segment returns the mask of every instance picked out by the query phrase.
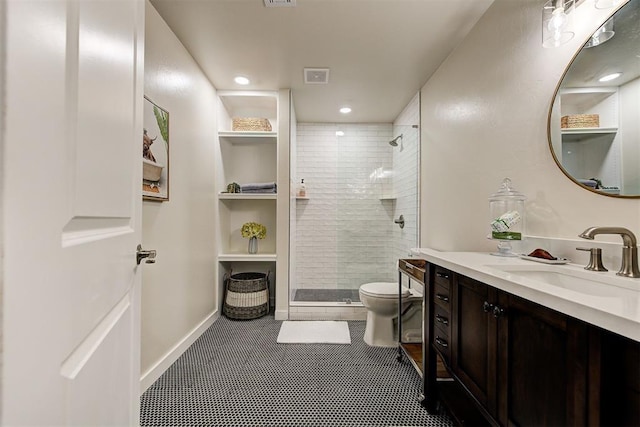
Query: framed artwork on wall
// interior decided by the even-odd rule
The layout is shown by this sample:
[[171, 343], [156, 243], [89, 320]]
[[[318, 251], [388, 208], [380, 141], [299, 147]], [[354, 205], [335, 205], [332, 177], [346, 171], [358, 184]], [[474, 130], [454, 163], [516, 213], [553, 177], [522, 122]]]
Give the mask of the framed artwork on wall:
[[144, 200], [165, 201], [169, 200], [169, 112], [157, 105], [146, 96], [144, 97], [142, 158], [143, 164], [143, 173], [142, 192]]

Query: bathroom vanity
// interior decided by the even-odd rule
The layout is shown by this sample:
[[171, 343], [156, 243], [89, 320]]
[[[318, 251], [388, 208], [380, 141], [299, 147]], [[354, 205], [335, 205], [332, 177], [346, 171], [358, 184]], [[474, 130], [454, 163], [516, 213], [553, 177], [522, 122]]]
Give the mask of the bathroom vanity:
[[[440, 252], [429, 249], [415, 250], [416, 257], [424, 260], [424, 284], [423, 404], [432, 413], [444, 406], [459, 424], [478, 425], [640, 425], [640, 279], [621, 278], [610, 272], [588, 272], [576, 265], [547, 265], [515, 258], [497, 257], [482, 253]], [[436, 374], [436, 359], [440, 357], [454, 381], [439, 381]]]

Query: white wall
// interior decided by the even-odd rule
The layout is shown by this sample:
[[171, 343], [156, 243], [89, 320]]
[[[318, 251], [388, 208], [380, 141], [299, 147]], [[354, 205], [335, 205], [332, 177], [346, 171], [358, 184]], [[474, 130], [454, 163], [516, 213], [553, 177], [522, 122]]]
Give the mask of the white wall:
[[[564, 176], [553, 160], [547, 142], [547, 117], [556, 86], [565, 68], [591, 32], [599, 26], [611, 12], [597, 11], [590, 2], [585, 2], [575, 10], [576, 36], [569, 44], [556, 49], [544, 49], [541, 45], [540, 13], [543, 0], [496, 0], [466, 38], [447, 59], [422, 89], [422, 149], [421, 246], [444, 250], [492, 250], [496, 245], [486, 239], [489, 220], [488, 196], [497, 190], [503, 177], [510, 177], [516, 189], [527, 195], [527, 234], [549, 237], [573, 239], [589, 225], [614, 225], [626, 227], [640, 235], [640, 199], [619, 199], [596, 194], [579, 187]], [[609, 236], [598, 236], [597, 240], [608, 240]], [[611, 242], [620, 239], [610, 235]]]
[[[2, 384], [3, 357], [4, 353], [3, 343], [4, 329], [4, 314], [2, 308], [4, 305], [4, 234], [3, 230], [4, 218], [4, 167], [3, 162], [0, 162], [0, 383]], [[5, 158], [4, 149], [4, 142], [5, 124], [4, 120], [6, 108], [5, 101], [6, 97], [5, 85], [6, 85], [4, 72], [5, 66], [5, 53], [6, 49], [5, 42], [6, 38], [5, 31], [5, 2], [0, 2], [0, 101], [0, 158]], [[2, 395], [3, 389], [0, 385], [0, 402], [2, 399]], [[0, 419], [2, 419], [2, 409], [0, 406]]]
[[199, 326], [203, 328], [216, 318], [218, 305], [216, 249], [214, 229], [217, 213], [216, 209], [214, 168], [216, 131], [216, 92], [193, 59], [148, 1], [146, 7], [145, 95], [169, 112], [170, 144], [170, 201], [162, 203], [145, 201], [143, 205], [143, 247], [158, 250], [157, 264], [145, 265], [143, 277], [142, 316], [142, 345], [141, 370], [143, 374], [143, 388], [151, 383], [179, 354], [198, 333], [193, 333]]
[[[299, 123], [297, 127], [297, 165], [296, 182], [304, 179], [309, 200], [297, 201], [295, 278], [291, 288], [357, 289], [362, 283], [373, 281], [395, 281], [395, 265], [390, 263], [386, 254], [393, 227], [393, 203], [389, 200], [380, 200], [382, 182], [371, 176], [375, 171], [390, 170], [392, 166], [391, 148], [388, 144], [392, 135], [392, 126], [388, 124], [319, 124]], [[343, 130], [346, 135], [339, 137], [334, 135], [337, 130]]]

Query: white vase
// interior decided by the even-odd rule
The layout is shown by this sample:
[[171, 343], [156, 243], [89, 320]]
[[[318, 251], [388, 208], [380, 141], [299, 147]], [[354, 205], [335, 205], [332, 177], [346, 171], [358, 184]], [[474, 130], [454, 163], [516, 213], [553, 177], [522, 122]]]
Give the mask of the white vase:
[[251, 237], [249, 240], [248, 249], [248, 253], [251, 254], [256, 254], [258, 250], [258, 244], [257, 237]]

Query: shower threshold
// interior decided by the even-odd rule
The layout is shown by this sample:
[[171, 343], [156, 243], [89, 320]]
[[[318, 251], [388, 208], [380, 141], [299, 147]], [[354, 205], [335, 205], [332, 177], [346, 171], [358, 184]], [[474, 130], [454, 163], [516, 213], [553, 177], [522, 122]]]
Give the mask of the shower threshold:
[[351, 307], [356, 308], [360, 307], [364, 307], [360, 301], [348, 303], [346, 302], [341, 302], [305, 301], [292, 301], [288, 304], [292, 307], [342, 307], [346, 308]]
[[291, 303], [327, 303], [348, 304], [361, 304], [358, 289], [297, 289], [294, 294]]

